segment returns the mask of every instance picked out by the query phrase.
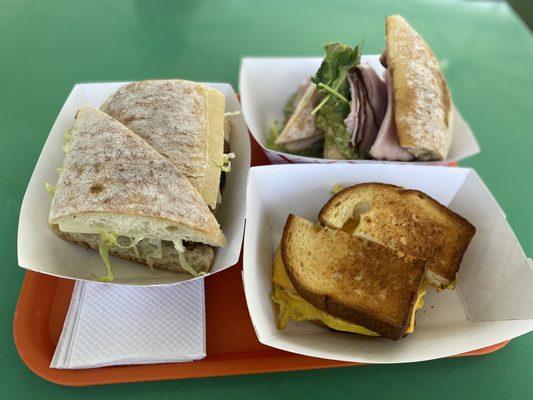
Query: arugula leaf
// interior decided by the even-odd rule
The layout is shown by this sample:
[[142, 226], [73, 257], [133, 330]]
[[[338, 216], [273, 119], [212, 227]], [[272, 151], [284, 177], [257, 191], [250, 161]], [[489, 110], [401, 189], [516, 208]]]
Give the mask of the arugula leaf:
[[344, 121], [349, 112], [349, 105], [336, 98], [333, 98], [321, 108], [315, 117], [315, 121], [317, 128], [325, 132], [325, 140], [330, 144], [332, 140], [341, 154], [347, 159], [352, 159], [356, 158], [357, 154], [351, 142], [351, 136], [347, 130]]
[[319, 92], [324, 96], [322, 100], [315, 108], [312, 113], [316, 115], [315, 119], [317, 128], [324, 131], [326, 140], [329, 144], [332, 139], [335, 145], [343, 156], [348, 159], [354, 159], [357, 155], [355, 149], [351, 143], [351, 137], [346, 128], [344, 121], [350, 110], [349, 100], [351, 97], [350, 88], [347, 78], [349, 71], [359, 64], [360, 59], [359, 46], [353, 47], [339, 43], [332, 43], [325, 46], [326, 54], [322, 63], [316, 74], [312, 80], [317, 86]]
[[327, 102], [331, 100], [333, 95], [341, 99], [343, 96], [346, 101], [350, 98], [350, 88], [346, 78], [350, 70], [360, 63], [360, 57], [359, 46], [353, 47], [338, 42], [328, 44], [324, 47], [326, 54], [322, 63], [314, 77], [310, 80], [317, 85], [319, 91], [326, 95], [321, 103], [312, 111], [315, 115]]

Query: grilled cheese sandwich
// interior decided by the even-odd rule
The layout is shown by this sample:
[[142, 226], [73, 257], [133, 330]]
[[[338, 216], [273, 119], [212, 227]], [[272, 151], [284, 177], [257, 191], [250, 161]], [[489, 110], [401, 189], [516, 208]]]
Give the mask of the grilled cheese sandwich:
[[[281, 255], [281, 251], [278, 250], [275, 257], [273, 267], [273, 291], [271, 297], [277, 308], [277, 323], [278, 329], [285, 329], [289, 319], [297, 321], [310, 321], [314, 322], [318, 321], [330, 328], [339, 331], [354, 333], [369, 336], [378, 336], [380, 335], [364, 327], [339, 318], [318, 309], [304, 299], [298, 294], [288, 276]], [[417, 310], [422, 308], [424, 304], [423, 298], [426, 292], [425, 284], [423, 285], [418, 294], [411, 318], [410, 324], [405, 333], [413, 333], [415, 325], [415, 315]]]

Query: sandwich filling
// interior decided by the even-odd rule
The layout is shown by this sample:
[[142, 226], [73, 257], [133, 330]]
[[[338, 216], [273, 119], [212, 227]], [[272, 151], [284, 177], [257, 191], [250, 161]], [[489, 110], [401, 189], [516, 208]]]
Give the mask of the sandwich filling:
[[[171, 245], [177, 252], [180, 267], [187, 272], [194, 276], [198, 276], [204, 274], [203, 272], [198, 272], [190, 265], [185, 256], [187, 250], [184, 245], [182, 239], [177, 239], [174, 241], [167, 241], [155, 238], [133, 237], [121, 235], [111, 231], [102, 231], [98, 232], [98, 252], [107, 269], [106, 275], [96, 277], [99, 281], [106, 282], [112, 282], [114, 278], [113, 267], [110, 257], [110, 252], [119, 249], [132, 249], [135, 257], [139, 259], [145, 259], [147, 264], [152, 268], [157, 261], [163, 259], [163, 245]], [[73, 235], [83, 241], [90, 242], [94, 233], [83, 232], [87, 229], [66, 230], [64, 226], [58, 225], [58, 229], [62, 232]], [[139, 248], [141, 245], [143, 250], [141, 255]]]
[[[353, 333], [370, 336], [378, 336], [380, 335], [364, 327], [339, 318], [325, 312], [315, 307], [300, 296], [294, 287], [287, 274], [286, 269], [283, 263], [280, 250], [278, 250], [274, 261], [273, 270], [273, 290], [271, 298], [277, 309], [277, 323], [278, 329], [285, 329], [289, 319], [296, 321], [306, 321], [319, 322], [334, 330]], [[424, 285], [420, 290], [411, 317], [410, 324], [405, 333], [413, 333], [415, 324], [415, 314], [418, 309], [422, 308], [424, 304], [423, 297], [427, 292]]]
[[385, 70], [384, 78], [386, 83], [387, 91], [387, 104], [386, 111], [380, 126], [379, 130], [371, 147], [368, 153], [374, 158], [380, 160], [387, 160], [410, 161], [414, 159], [413, 155], [399, 145], [396, 130], [393, 111], [393, 96], [392, 85], [389, 72]]
[[[317, 72], [290, 99], [284, 110], [286, 114], [284, 128], [273, 124], [267, 140], [267, 148], [307, 156], [306, 152], [313, 149], [313, 157], [318, 151], [324, 158], [337, 159], [371, 159], [395, 161], [429, 160], [441, 160], [445, 158], [450, 148], [452, 116], [450, 95], [436, 59], [425, 42], [404, 19], [398, 16], [389, 16], [386, 21], [387, 45], [380, 61], [385, 70], [380, 77], [369, 63], [360, 63], [360, 46], [352, 47], [339, 42], [325, 45], [325, 55]], [[401, 97], [393, 104], [394, 92]], [[387, 56], [392, 63], [389, 69]], [[391, 81], [394, 77], [394, 91]]]
[[[325, 45], [326, 55], [321, 66], [314, 77], [299, 87], [298, 91], [290, 98], [285, 108], [285, 123], [282, 131], [274, 122], [269, 133], [268, 147], [278, 151], [286, 151], [307, 156], [316, 156], [317, 144], [320, 152], [322, 145], [325, 158], [370, 158], [392, 160], [409, 161], [415, 158], [408, 151], [398, 145], [393, 112], [392, 91], [390, 77], [384, 57], [380, 60], [385, 68], [382, 78], [369, 63], [359, 63], [359, 47], [354, 48], [338, 43]], [[323, 137], [326, 143], [320, 142]]]

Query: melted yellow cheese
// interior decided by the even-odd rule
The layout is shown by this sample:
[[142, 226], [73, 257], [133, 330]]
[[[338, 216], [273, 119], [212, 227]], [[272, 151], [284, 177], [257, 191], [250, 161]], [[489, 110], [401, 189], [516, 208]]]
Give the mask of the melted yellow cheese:
[[[279, 329], [285, 328], [289, 319], [297, 321], [319, 321], [331, 328], [337, 330], [371, 336], [378, 336], [380, 335], [364, 327], [342, 319], [338, 318], [318, 309], [298, 295], [288, 276], [281, 257], [281, 253], [278, 249], [274, 262], [273, 270], [273, 277], [274, 289], [271, 297], [273, 302], [277, 305], [278, 312], [277, 317], [277, 324]], [[414, 331], [415, 319], [415, 312], [423, 306], [423, 297], [426, 291], [424, 286], [420, 291], [412, 315], [410, 325], [405, 333], [411, 333]]]

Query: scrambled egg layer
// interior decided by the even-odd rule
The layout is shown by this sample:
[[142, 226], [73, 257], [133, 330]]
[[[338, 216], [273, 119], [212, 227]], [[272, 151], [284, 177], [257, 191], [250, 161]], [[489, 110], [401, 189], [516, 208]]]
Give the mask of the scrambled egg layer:
[[[274, 271], [273, 278], [274, 288], [271, 296], [272, 300], [277, 306], [278, 310], [277, 319], [277, 325], [279, 329], [283, 329], [287, 324], [289, 318], [296, 321], [320, 321], [327, 326], [335, 330], [371, 336], [378, 336], [380, 335], [364, 327], [342, 319], [338, 318], [318, 309], [298, 295], [288, 276], [282, 260], [280, 250], [277, 251], [273, 267]], [[426, 291], [424, 286], [420, 291], [412, 315], [410, 325], [405, 333], [411, 333], [414, 331], [415, 319], [415, 312], [423, 306], [423, 297]]]

